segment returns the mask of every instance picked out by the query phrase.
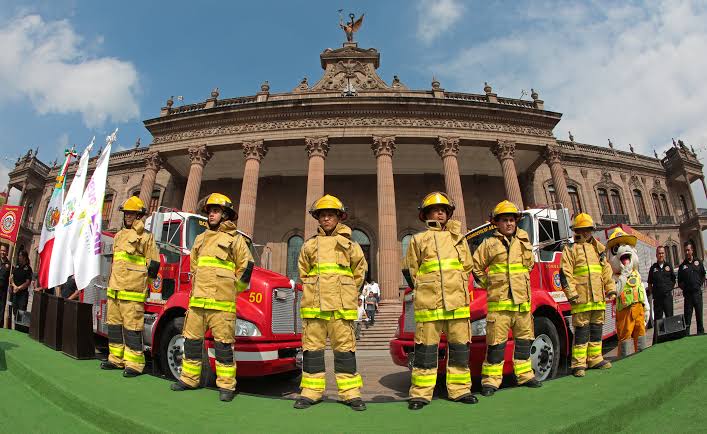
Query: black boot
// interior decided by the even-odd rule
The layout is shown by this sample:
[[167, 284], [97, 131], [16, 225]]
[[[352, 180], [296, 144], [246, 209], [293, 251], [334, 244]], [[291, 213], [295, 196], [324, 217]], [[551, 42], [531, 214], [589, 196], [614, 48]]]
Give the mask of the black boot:
[[416, 400], [411, 400], [408, 405], [408, 409], [411, 410], [419, 410], [421, 409], [428, 404], [427, 402]]
[[495, 393], [497, 389], [493, 387], [489, 386], [483, 386], [482, 388], [481, 395], [486, 397], [490, 397], [491, 396]]
[[532, 378], [532, 379], [520, 385], [523, 386], [533, 388], [537, 388], [542, 387], [542, 382], [538, 381], [536, 378]]
[[129, 368], [125, 368], [124, 372], [123, 373], [123, 377], [127, 378], [131, 378], [136, 377], [143, 374], [143, 373]]
[[345, 400], [345, 404], [349, 406], [352, 410], [357, 411], [362, 411], [366, 410], [366, 405], [361, 398], [353, 398], [353, 399], [346, 401]]
[[473, 394], [469, 394], [461, 397], [453, 401], [465, 404], [474, 404], [478, 403], [478, 398], [474, 395]]
[[314, 401], [308, 398], [304, 397], [299, 397], [295, 402], [293, 406], [296, 409], [306, 409], [319, 402], [320, 401]]
[[104, 370], [114, 370], [121, 369], [121, 368], [106, 360], [107, 361], [102, 361], [100, 365], [100, 368]]
[[229, 402], [233, 400], [235, 396], [235, 392], [234, 390], [224, 389], [219, 389], [219, 400], [225, 402]]
[[170, 389], [173, 391], [178, 391], [195, 390], [195, 388], [191, 387], [180, 381], [171, 384]]

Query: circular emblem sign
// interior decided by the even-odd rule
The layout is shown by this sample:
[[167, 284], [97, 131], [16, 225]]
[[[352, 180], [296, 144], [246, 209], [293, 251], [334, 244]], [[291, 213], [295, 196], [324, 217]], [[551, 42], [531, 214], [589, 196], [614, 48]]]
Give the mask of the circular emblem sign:
[[2, 219], [1, 226], [0, 226], [3, 233], [9, 234], [13, 232], [15, 228], [16, 222], [16, 216], [14, 211], [8, 211]]
[[161, 291], [162, 278], [161, 274], [158, 274], [156, 278], [154, 280], [152, 284], [152, 292], [156, 293], [160, 293]]
[[60, 217], [60, 212], [58, 208], [54, 207], [47, 211], [45, 222], [45, 226], [49, 232], [54, 231], [57, 224], [58, 224]]
[[561, 288], [561, 282], [559, 272], [555, 272], [553, 276], [553, 284], [556, 290], [560, 290]]

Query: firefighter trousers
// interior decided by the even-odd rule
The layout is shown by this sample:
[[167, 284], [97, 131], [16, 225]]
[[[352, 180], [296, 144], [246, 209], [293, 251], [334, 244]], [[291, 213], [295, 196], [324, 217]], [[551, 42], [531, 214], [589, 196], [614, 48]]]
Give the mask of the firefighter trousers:
[[605, 314], [605, 310], [593, 310], [589, 311], [576, 313], [572, 315], [572, 324], [574, 328], [574, 341], [572, 351], [572, 357], [571, 368], [574, 370], [581, 370], [596, 367], [604, 362], [602, 351], [602, 341], [603, 327]]
[[145, 362], [143, 340], [144, 318], [144, 303], [140, 302], [108, 298], [107, 303], [107, 318], [106, 322], [108, 331], [109, 351], [108, 362], [120, 368], [124, 368], [143, 373]]
[[[628, 307], [616, 312], [616, 324], [619, 343], [619, 352], [621, 353], [622, 346], [621, 342], [633, 340], [635, 352], [639, 349], [639, 345], [638, 341], [640, 336], [645, 336], [646, 332], [645, 325], [645, 309], [642, 302], [637, 302]], [[628, 354], [618, 354], [625, 357]]]
[[530, 351], [534, 338], [533, 317], [531, 312], [506, 311], [492, 311], [487, 314], [486, 339], [487, 348], [485, 361], [482, 366], [482, 386], [498, 389], [502, 382], [506, 347], [509, 331], [513, 332], [514, 344], [513, 365], [518, 384], [523, 384], [534, 378], [534, 373], [530, 359]]
[[358, 373], [355, 354], [356, 346], [354, 321], [337, 318], [330, 319], [303, 319], [302, 341], [303, 345], [303, 370], [301, 384], [301, 396], [314, 401], [322, 399], [326, 384], [325, 365], [324, 356], [327, 337], [329, 338], [334, 355], [334, 369], [339, 397], [343, 401], [361, 397], [360, 389], [363, 384], [361, 375]]
[[183, 334], [185, 339], [184, 346], [184, 355], [180, 381], [191, 387], [199, 387], [202, 364], [203, 341], [206, 330], [211, 329], [214, 341], [216, 364], [216, 384], [219, 389], [230, 390], [235, 390], [236, 382], [236, 366], [233, 348], [235, 328], [236, 313], [195, 307], [190, 307], [187, 312], [185, 320]]
[[410, 401], [431, 402], [437, 378], [438, 347], [441, 333], [446, 334], [447, 340], [448, 356], [446, 372], [446, 383], [449, 399], [456, 400], [471, 393], [471, 379], [469, 365], [470, 324], [468, 318], [461, 319], [439, 320], [416, 323], [415, 340], [415, 347], [410, 394]]

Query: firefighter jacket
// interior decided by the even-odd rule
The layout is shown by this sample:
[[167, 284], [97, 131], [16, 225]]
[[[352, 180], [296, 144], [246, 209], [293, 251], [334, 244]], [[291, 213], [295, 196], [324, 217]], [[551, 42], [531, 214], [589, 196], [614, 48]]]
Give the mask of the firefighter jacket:
[[302, 318], [311, 318], [330, 319], [334, 317], [349, 320], [356, 320], [358, 315], [358, 302], [359, 290], [363, 284], [368, 265], [359, 244], [351, 239], [351, 229], [346, 225], [339, 223], [331, 235], [327, 235], [321, 227], [318, 228], [318, 234], [306, 241], [301, 249], [298, 261], [298, 267], [300, 278], [303, 284], [303, 294], [301, 304], [301, 310]]
[[616, 310], [620, 311], [630, 306], [635, 303], [639, 303], [643, 304], [644, 298], [644, 290], [640, 274], [634, 269], [625, 281], [623, 287], [617, 297]]
[[415, 290], [414, 302], [415, 320], [421, 322], [469, 317], [470, 294], [468, 288], [468, 283], [472, 265], [470, 252], [465, 238], [460, 232], [461, 224], [454, 220], [449, 220], [444, 228], [428, 220], [428, 230], [412, 236], [406, 255], [406, 265]]
[[474, 253], [473, 258], [473, 272], [476, 279], [487, 292], [487, 301], [488, 311], [509, 311], [528, 312], [531, 308], [531, 292], [529, 272], [534, 266], [532, 247], [527, 232], [522, 229], [517, 229], [514, 235], [507, 237], [496, 230], [493, 235], [482, 242]]
[[613, 279], [613, 271], [606, 257], [605, 246], [594, 238], [589, 241], [582, 241], [577, 238], [574, 243], [566, 246], [563, 251], [561, 262], [560, 278], [563, 291], [572, 305], [572, 314], [576, 313], [594, 310], [604, 310], [606, 297], [616, 293], [615, 283]]
[[225, 221], [220, 224], [218, 230], [208, 229], [203, 233], [196, 237], [191, 252], [192, 289], [189, 306], [229, 312], [236, 312], [236, 295], [247, 288], [251, 272], [253, 264], [253, 259], [245, 238], [237, 232], [235, 223], [231, 221]]
[[109, 278], [108, 297], [132, 301], [144, 302], [146, 298], [146, 292], [148, 281], [148, 267], [151, 271], [150, 279], [156, 277], [160, 259], [158, 250], [152, 234], [146, 231], [142, 220], [136, 219], [133, 223], [131, 228], [124, 228], [117, 232], [114, 238], [113, 249], [113, 259], [110, 280]]

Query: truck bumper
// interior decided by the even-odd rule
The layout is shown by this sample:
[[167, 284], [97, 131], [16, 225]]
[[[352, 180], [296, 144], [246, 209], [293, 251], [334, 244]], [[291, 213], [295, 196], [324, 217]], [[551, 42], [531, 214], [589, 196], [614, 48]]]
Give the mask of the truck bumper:
[[[406, 366], [411, 369], [412, 357], [414, 354], [414, 341], [412, 340], [398, 338], [390, 341], [390, 354], [394, 363], [400, 366]], [[470, 347], [470, 362], [471, 376], [480, 378], [482, 365], [485, 358], [486, 344], [483, 338], [479, 339], [475, 337], [472, 340]], [[442, 341], [439, 345], [438, 372], [443, 373], [446, 369], [446, 342]], [[512, 361], [508, 363], [512, 358], [513, 345], [509, 343], [506, 348], [506, 363], [504, 367], [504, 374], [508, 374], [513, 372]]]
[[[298, 370], [297, 358], [301, 350], [301, 340], [270, 343], [236, 343], [234, 354], [237, 367], [237, 377], [253, 377], [276, 374]], [[215, 370], [215, 352], [212, 341], [207, 343], [210, 366]]]

